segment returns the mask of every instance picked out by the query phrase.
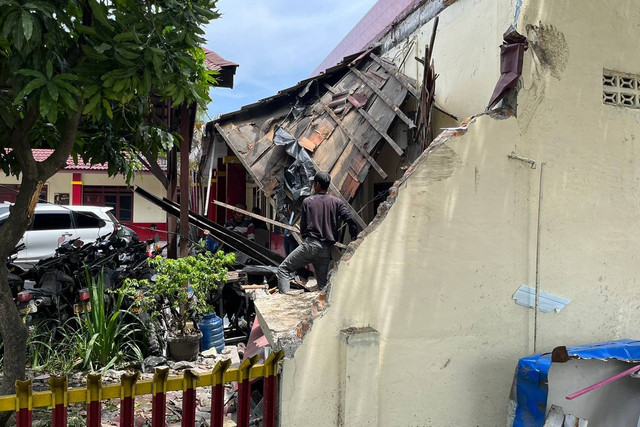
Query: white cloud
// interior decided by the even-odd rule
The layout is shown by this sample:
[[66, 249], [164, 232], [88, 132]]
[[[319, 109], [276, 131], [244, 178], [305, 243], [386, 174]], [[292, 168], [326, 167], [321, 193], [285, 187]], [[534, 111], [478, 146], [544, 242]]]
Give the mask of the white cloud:
[[229, 60], [240, 64], [236, 74], [234, 90], [245, 95], [235, 97], [223, 95], [219, 90], [214, 90], [213, 95], [216, 100], [209, 110], [216, 114], [230, 112], [242, 106], [271, 95], [308, 77], [315, 68], [368, 11], [376, 0], [220, 0], [217, 6], [223, 17], [214, 21], [205, 29], [208, 42], [206, 46]]

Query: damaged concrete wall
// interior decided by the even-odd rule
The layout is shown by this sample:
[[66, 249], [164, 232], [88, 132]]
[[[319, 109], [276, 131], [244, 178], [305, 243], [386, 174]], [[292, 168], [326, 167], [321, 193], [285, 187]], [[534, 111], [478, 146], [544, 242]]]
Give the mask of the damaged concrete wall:
[[[460, 118], [470, 117], [483, 111], [487, 104], [493, 88], [500, 73], [499, 50], [503, 33], [513, 21], [516, 0], [501, 0], [497, 1], [479, 0], [459, 0], [454, 2], [439, 14], [439, 22], [434, 47], [433, 56], [437, 75], [435, 100], [438, 105], [448, 112]], [[422, 64], [415, 60], [416, 56], [422, 58], [432, 33], [433, 20], [412, 34], [404, 43], [399, 43], [384, 56], [399, 64], [406, 57], [402, 72], [418, 82], [422, 82], [423, 72]], [[422, 8], [429, 8], [431, 2], [425, 2]], [[392, 31], [387, 37], [394, 36]], [[383, 39], [383, 45], [389, 44]]]
[[[281, 421], [283, 426], [359, 425], [357, 419], [344, 419], [344, 413], [351, 413], [340, 389], [342, 371], [340, 331], [353, 327], [371, 327], [379, 333], [378, 389], [362, 389], [363, 408], [375, 393], [378, 403], [378, 426], [487, 426], [504, 425], [513, 373], [518, 359], [534, 352], [534, 335], [538, 335], [536, 352], [549, 351], [555, 347], [623, 338], [640, 339], [637, 325], [640, 321], [637, 255], [640, 251], [640, 109], [603, 104], [603, 69], [640, 74], [640, 59], [636, 54], [638, 11], [632, 0], [594, 2], [525, 0], [517, 27], [530, 38], [532, 46], [526, 54], [522, 85], [518, 95], [518, 118], [498, 120], [482, 115], [463, 134], [450, 132], [438, 139], [408, 172], [387, 215], [369, 228], [351, 256], [342, 261], [332, 281], [327, 311], [316, 321], [293, 357], [284, 362], [281, 392]], [[439, 77], [436, 99], [454, 115], [482, 113], [497, 79], [500, 36], [513, 21], [514, 1], [459, 1], [442, 12], [434, 57]], [[536, 324], [533, 310], [515, 304], [511, 297], [521, 284], [535, 286], [537, 263], [541, 290], [572, 300], [561, 312], [540, 313]], [[511, 153], [536, 160], [536, 167], [507, 157]], [[538, 234], [538, 206], [540, 202], [540, 227]]]

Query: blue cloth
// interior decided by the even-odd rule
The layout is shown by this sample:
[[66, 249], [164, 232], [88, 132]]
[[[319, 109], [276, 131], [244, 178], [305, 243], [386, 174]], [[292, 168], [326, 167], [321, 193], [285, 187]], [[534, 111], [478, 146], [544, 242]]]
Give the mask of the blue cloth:
[[[548, 392], [548, 375], [551, 365], [551, 353], [544, 353], [525, 357], [519, 360], [516, 370], [516, 395], [517, 403], [513, 427], [542, 427], [545, 421]], [[596, 359], [603, 360], [614, 359], [629, 362], [640, 362], [640, 341], [631, 340], [627, 339], [572, 347], [568, 347], [567, 351], [570, 357], [576, 357], [582, 359]]]
[[206, 250], [211, 253], [214, 254], [216, 253], [220, 246], [219, 242], [218, 242], [209, 235], [207, 236], [206, 237]]

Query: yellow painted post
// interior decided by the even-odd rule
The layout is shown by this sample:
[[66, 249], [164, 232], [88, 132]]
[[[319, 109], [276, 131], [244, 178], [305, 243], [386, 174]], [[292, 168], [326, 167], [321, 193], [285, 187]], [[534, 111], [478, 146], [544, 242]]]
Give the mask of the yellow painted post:
[[87, 427], [101, 427], [101, 412], [102, 388], [101, 375], [97, 374], [87, 374], [87, 393], [86, 397], [87, 405]]
[[250, 358], [244, 360], [239, 367], [238, 388], [238, 410], [237, 423], [238, 427], [248, 427], [250, 418], [250, 395], [251, 391], [250, 382], [250, 372], [252, 367], [259, 361], [259, 355], [255, 355]]
[[120, 427], [134, 427], [134, 411], [135, 389], [136, 383], [141, 373], [137, 372], [133, 374], [124, 374], [121, 376], [120, 397], [121, 401], [120, 408]]
[[153, 398], [152, 401], [152, 427], [165, 427], [166, 409], [166, 403], [167, 381], [169, 372], [169, 368], [156, 368], [154, 375], [152, 389]]
[[68, 378], [65, 376], [53, 376], [48, 379], [52, 394], [52, 427], [67, 427], [68, 389]]
[[213, 369], [211, 374], [212, 378], [211, 382], [212, 384], [211, 420], [210, 425], [213, 427], [223, 427], [224, 421], [224, 375], [230, 366], [232, 362], [230, 359], [218, 362]]
[[182, 417], [182, 427], [190, 427], [195, 425], [196, 399], [196, 390], [199, 379], [199, 375], [192, 370], [188, 369], [183, 374], [183, 394]]
[[33, 406], [32, 391], [32, 382], [30, 379], [25, 381], [16, 380], [16, 427], [31, 427], [32, 423], [32, 410]]

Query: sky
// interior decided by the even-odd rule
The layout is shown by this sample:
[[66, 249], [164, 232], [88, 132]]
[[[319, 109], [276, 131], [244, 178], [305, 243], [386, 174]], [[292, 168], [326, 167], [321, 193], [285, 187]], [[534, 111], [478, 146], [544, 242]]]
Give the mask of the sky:
[[210, 120], [221, 114], [237, 110], [260, 99], [274, 95], [279, 91], [292, 86], [310, 76], [313, 71], [342, 39], [375, 4], [377, 0], [219, 0], [217, 5], [222, 17], [213, 21], [205, 28], [207, 41], [206, 47], [216, 52], [226, 59], [239, 64], [235, 77], [233, 89], [217, 88], [212, 90], [213, 101], [208, 108]]

